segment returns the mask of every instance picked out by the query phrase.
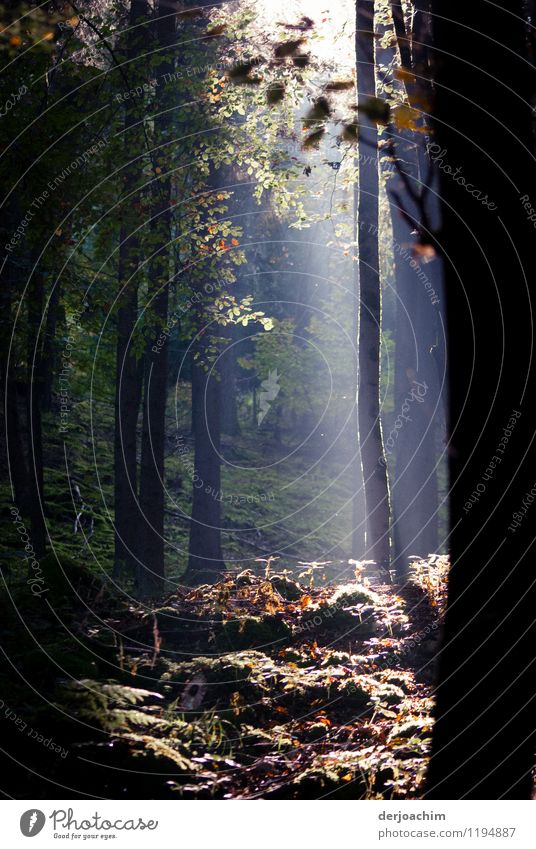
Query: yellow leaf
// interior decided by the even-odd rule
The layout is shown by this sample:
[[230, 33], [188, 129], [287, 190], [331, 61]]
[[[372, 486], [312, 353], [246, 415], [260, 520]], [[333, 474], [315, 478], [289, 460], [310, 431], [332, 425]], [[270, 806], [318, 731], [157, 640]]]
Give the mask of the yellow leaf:
[[405, 105], [401, 105], [393, 111], [393, 117], [396, 127], [401, 130], [403, 129], [414, 130], [417, 128], [417, 122], [420, 114], [417, 110]]
[[409, 83], [413, 85], [416, 81], [415, 75], [409, 70], [403, 67], [396, 70], [394, 74], [395, 78], [401, 81]]

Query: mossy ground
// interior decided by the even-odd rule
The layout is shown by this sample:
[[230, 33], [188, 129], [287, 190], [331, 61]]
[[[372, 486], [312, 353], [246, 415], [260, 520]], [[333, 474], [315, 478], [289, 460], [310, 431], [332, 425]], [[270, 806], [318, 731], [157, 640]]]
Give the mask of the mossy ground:
[[[423, 566], [416, 581], [401, 589], [391, 585], [368, 585], [362, 574], [340, 586], [324, 583], [316, 570], [314, 587], [265, 566], [227, 573], [217, 585], [179, 589], [150, 610], [120, 594], [109, 584], [69, 561], [64, 572], [71, 581], [61, 580], [52, 568], [49, 594], [34, 599], [24, 583], [15, 581], [0, 598], [5, 631], [5, 658], [0, 671], [5, 704], [0, 718], [10, 734], [5, 735], [13, 792], [17, 798], [97, 797], [110, 798], [415, 798], [421, 794], [431, 736], [431, 684], [443, 599], [431, 577], [438, 565]], [[52, 741], [46, 745], [29, 736], [32, 727]]]

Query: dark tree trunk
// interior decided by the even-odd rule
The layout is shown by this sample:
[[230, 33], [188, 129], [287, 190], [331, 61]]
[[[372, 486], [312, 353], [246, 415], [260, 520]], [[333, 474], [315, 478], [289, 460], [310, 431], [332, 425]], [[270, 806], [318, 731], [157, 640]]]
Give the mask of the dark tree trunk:
[[[154, 236], [151, 242], [154, 252], [149, 269], [150, 279], [146, 311], [149, 323], [145, 361], [143, 416], [139, 505], [143, 516], [141, 562], [138, 566], [137, 585], [140, 593], [147, 596], [159, 594], [164, 589], [165, 573], [164, 551], [165, 457], [165, 420], [167, 396], [168, 361], [167, 344], [160, 346], [156, 344], [167, 321], [171, 265], [170, 258], [171, 232], [170, 180], [167, 175], [155, 180], [154, 187], [153, 225]], [[174, 65], [173, 55], [175, 40], [175, 17], [169, 11], [169, 6], [162, 0], [158, 5], [155, 29], [160, 59], [159, 69], [163, 75], [172, 73]], [[169, 141], [173, 124], [170, 93], [174, 87], [159, 88], [158, 115], [155, 119], [155, 132], [159, 145]]]
[[23, 515], [30, 515], [30, 501], [28, 487], [29, 476], [28, 471], [28, 466], [24, 450], [19, 405], [17, 380], [14, 374], [14, 365], [10, 363], [5, 386], [6, 436], [6, 448], [9, 474], [15, 502]]
[[28, 289], [28, 339], [27, 362], [27, 383], [25, 389], [27, 408], [27, 437], [29, 472], [28, 484], [29, 498], [29, 510], [34, 550], [39, 557], [44, 553], [46, 534], [44, 518], [43, 487], [43, 448], [41, 407], [42, 391], [42, 365], [40, 343], [40, 325], [44, 308], [44, 287], [42, 274], [36, 267], [32, 274]]
[[237, 359], [239, 347], [236, 343], [236, 325], [226, 325], [222, 330], [222, 336], [228, 340], [227, 344], [223, 347], [219, 361], [219, 368], [221, 379], [221, 432], [231, 436], [237, 436], [240, 432], [238, 416], [237, 391], [237, 374], [238, 366]]
[[[141, 396], [142, 362], [138, 361], [133, 350], [135, 328], [138, 314], [138, 268], [140, 260], [140, 237], [134, 231], [140, 222], [133, 209], [134, 199], [131, 195], [142, 178], [143, 161], [140, 156], [143, 150], [143, 132], [138, 126], [143, 110], [134, 103], [126, 108], [124, 123], [124, 156], [131, 161], [126, 170], [124, 184], [125, 200], [123, 204], [121, 218], [118, 277], [119, 289], [119, 307], [117, 320], [114, 458], [114, 480], [115, 542], [114, 577], [119, 577], [124, 570], [133, 577], [142, 553], [139, 549], [139, 530], [135, 518], [138, 514], [137, 501], [137, 430]], [[131, 61], [128, 67], [133, 80], [142, 76], [139, 58], [147, 36], [147, 26], [139, 26], [139, 22], [149, 14], [147, 0], [132, 0], [130, 11], [128, 39], [126, 54]]]
[[[416, 243], [409, 224], [403, 219], [397, 205], [391, 202], [392, 213], [397, 297], [395, 343], [395, 393], [393, 426], [385, 441], [386, 450], [395, 455], [395, 468], [392, 487], [394, 518], [395, 566], [399, 580], [407, 577], [408, 555], [426, 556], [438, 551], [438, 511], [436, 435], [441, 415], [439, 392], [439, 373], [432, 353], [439, 338], [438, 297], [431, 298], [424, 282], [435, 283], [434, 290], [438, 292], [437, 261], [423, 266], [416, 263], [411, 252], [411, 245]], [[402, 196], [406, 210], [410, 205], [409, 196]], [[408, 152], [403, 148], [404, 161], [408, 162]], [[426, 274], [426, 281], [418, 275]], [[419, 223], [418, 212], [414, 220]], [[401, 154], [399, 142], [397, 154]]]
[[[439, 392], [444, 375], [439, 373], [433, 353], [442, 345], [440, 314], [441, 268], [438, 260], [423, 264], [414, 249], [419, 244], [416, 235], [429, 221], [437, 226], [438, 204], [433, 191], [426, 194], [426, 215], [411, 193], [424, 195], [423, 180], [435, 178], [427, 160], [421, 133], [407, 129], [396, 130], [395, 154], [397, 163], [409, 185], [409, 190], [399, 173], [390, 176], [388, 183], [393, 235], [396, 285], [395, 367], [395, 395], [394, 426], [385, 440], [386, 451], [395, 457], [392, 487], [394, 563], [398, 581], [407, 579], [409, 555], [424, 557], [438, 550], [437, 432], [442, 416]], [[406, 78], [405, 86], [410, 105], [420, 108], [425, 100], [430, 98], [430, 82], [424, 76], [429, 65], [427, 43], [423, 37], [428, 21], [422, 0], [416, 4], [416, 15], [411, 19], [416, 32], [407, 32], [399, 0], [390, 1], [402, 66], [414, 72], [414, 79]], [[397, 58], [390, 47], [384, 61], [391, 62]], [[417, 129], [423, 131], [423, 121], [421, 116]]]
[[382, 438], [380, 415], [380, 366], [381, 298], [378, 240], [378, 200], [379, 188], [378, 177], [377, 128], [366, 114], [368, 99], [375, 97], [373, 13], [374, 4], [358, 2], [356, 18], [356, 54], [358, 97], [359, 115], [359, 137], [358, 146], [359, 168], [358, 234], [360, 304], [359, 315], [359, 370], [358, 403], [360, 445], [367, 519], [367, 558], [375, 561], [380, 568], [388, 570], [390, 563], [390, 512], [388, 480]]
[[12, 303], [18, 290], [16, 283], [15, 267], [10, 261], [4, 263], [0, 277], [0, 332], [2, 393], [2, 412], [5, 417], [5, 437], [7, 470], [12, 488], [14, 501], [21, 512], [27, 516], [28, 502], [27, 484], [28, 476], [27, 466], [23, 447], [17, 395], [17, 375], [15, 350], [11, 343], [12, 323]]
[[[449, 799], [530, 798], [533, 785], [535, 711], [536, 701], [534, 537], [533, 492], [536, 481], [536, 450], [533, 406], [536, 395], [536, 370], [534, 358], [534, 226], [525, 203], [536, 209], [536, 186], [532, 148], [529, 68], [524, 61], [525, 43], [520, 0], [492, 4], [479, 0], [461, 5], [439, 0], [433, 4], [437, 56], [436, 101], [437, 135], [432, 150], [441, 171], [444, 227], [440, 235], [445, 256], [450, 382], [451, 569], [448, 604], [437, 691], [436, 719], [426, 798]], [[469, 189], [453, 178], [463, 174]]]
[[203, 335], [194, 345], [194, 355], [199, 354], [192, 364], [192, 394], [193, 428], [195, 440], [193, 491], [189, 547], [189, 559], [186, 581], [193, 584], [216, 581], [224, 567], [221, 546], [221, 517], [220, 428], [221, 383], [215, 371], [211, 369], [206, 349], [208, 342]]
[[57, 358], [57, 328], [60, 320], [62, 288], [57, 280], [54, 284], [49, 298], [42, 352], [42, 387], [41, 404], [43, 412], [50, 412], [52, 405], [52, 398], [54, 374]]

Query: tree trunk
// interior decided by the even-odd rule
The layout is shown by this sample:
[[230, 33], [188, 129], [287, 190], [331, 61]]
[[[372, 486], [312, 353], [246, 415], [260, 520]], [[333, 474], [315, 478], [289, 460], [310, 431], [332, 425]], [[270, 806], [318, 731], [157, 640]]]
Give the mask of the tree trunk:
[[[436, 102], [437, 134], [432, 151], [442, 177], [443, 227], [440, 237], [445, 257], [449, 342], [450, 406], [451, 568], [448, 603], [437, 693], [436, 718], [426, 798], [447, 799], [531, 798], [533, 782], [536, 680], [534, 649], [536, 642], [534, 560], [534, 516], [528, 516], [534, 496], [536, 460], [533, 403], [536, 392], [536, 370], [534, 358], [534, 227], [527, 204], [536, 207], [536, 184], [532, 154], [530, 76], [524, 60], [525, 41], [520, 0], [492, 4], [479, 0], [462, 6], [439, 0], [433, 4], [437, 57]], [[459, 184], [460, 172], [468, 185]]]
[[[142, 363], [138, 362], [133, 351], [134, 335], [138, 312], [138, 296], [139, 280], [137, 276], [140, 259], [140, 237], [133, 232], [140, 223], [132, 207], [134, 199], [130, 196], [142, 178], [143, 160], [139, 157], [143, 149], [142, 129], [133, 127], [140, 121], [142, 109], [127, 105], [124, 121], [124, 157], [132, 160], [125, 170], [124, 191], [127, 199], [122, 205], [118, 270], [119, 304], [117, 319], [114, 455], [114, 497], [115, 531], [114, 577], [119, 578], [124, 570], [134, 576], [141, 553], [139, 549], [139, 531], [135, 518], [138, 514], [137, 501], [137, 429], [141, 395], [141, 383]], [[147, 34], [147, 27], [138, 25], [148, 14], [147, 0], [131, 0], [128, 39], [126, 54], [131, 61], [128, 67], [133, 79], [141, 77], [139, 59]]]
[[[400, 580], [407, 578], [408, 555], [426, 556], [436, 552], [438, 546], [438, 515], [436, 435], [440, 417], [439, 374], [432, 352], [438, 339], [438, 305], [433, 303], [418, 274], [425, 274], [428, 282], [432, 278], [438, 291], [436, 261], [424, 266], [415, 263], [410, 250], [415, 238], [408, 223], [404, 221], [396, 204], [391, 202], [397, 298], [395, 340], [395, 394], [394, 425], [386, 440], [386, 449], [395, 455], [395, 468], [392, 489], [394, 515], [395, 567]], [[400, 195], [406, 209], [411, 206], [409, 195]], [[406, 163], [409, 155], [404, 147], [403, 156]]]
[[42, 367], [39, 330], [44, 307], [44, 289], [42, 273], [35, 267], [28, 288], [28, 339], [27, 362], [27, 383], [25, 389], [27, 408], [27, 440], [29, 471], [29, 508], [33, 545], [37, 556], [44, 555], [46, 532], [44, 518], [43, 487], [43, 446], [41, 409], [42, 387]]
[[389, 531], [390, 515], [389, 492], [380, 418], [380, 347], [381, 325], [381, 294], [379, 270], [378, 232], [378, 196], [379, 192], [378, 173], [377, 130], [373, 121], [366, 115], [367, 101], [375, 96], [373, 17], [373, 3], [365, 4], [358, 0], [356, 18], [356, 56], [359, 116], [359, 136], [358, 147], [359, 169], [358, 224], [357, 232], [360, 298], [359, 317], [359, 368], [358, 401], [359, 431], [367, 520], [367, 558], [374, 560], [381, 569], [388, 569], [390, 564], [390, 548]]
[[[424, 225], [422, 208], [416, 203], [401, 176], [397, 173], [390, 176], [387, 184], [392, 223], [396, 285], [395, 368], [395, 393], [394, 427], [386, 440], [386, 450], [395, 455], [393, 482], [392, 481], [394, 565], [399, 582], [407, 579], [409, 555], [425, 557], [438, 550], [437, 430], [442, 417], [439, 393], [442, 380], [432, 353], [440, 344], [440, 265], [438, 259], [424, 265], [412, 248], [417, 246], [416, 232]], [[415, 7], [418, 13], [411, 19], [416, 32], [407, 32], [399, 0], [390, 0], [402, 67], [415, 73], [414, 81], [407, 77], [405, 85], [410, 105], [419, 107], [425, 98], [430, 100], [430, 83], [422, 77], [428, 67], [428, 46], [421, 35], [427, 26], [422, 1]], [[415, 193], [423, 193], [423, 180], [431, 177], [422, 135], [411, 129], [397, 129], [395, 154], [398, 167], [402, 169]], [[432, 190], [426, 196], [426, 214], [437, 225], [438, 203]], [[396, 62], [396, 52], [389, 48], [384, 61]], [[421, 117], [417, 129], [422, 130], [423, 121]], [[413, 226], [405, 216], [412, 217]]]
[[207, 352], [208, 340], [204, 334], [194, 345], [194, 355], [199, 354], [192, 364], [192, 394], [193, 428], [195, 438], [193, 492], [190, 532], [188, 569], [185, 578], [188, 583], [196, 584], [215, 581], [225, 567], [221, 549], [221, 512], [220, 435], [220, 422], [221, 384], [215, 370], [211, 372]]
[[52, 398], [54, 374], [57, 358], [57, 329], [60, 318], [62, 289], [60, 284], [57, 280], [54, 284], [49, 298], [42, 352], [42, 395], [41, 404], [43, 412], [50, 412], [52, 408]]
[[240, 432], [238, 416], [237, 393], [237, 385], [236, 380], [238, 364], [237, 365], [238, 346], [236, 342], [236, 325], [228, 325], [222, 328], [222, 336], [230, 341], [223, 347], [219, 361], [219, 368], [221, 379], [221, 391], [220, 389], [222, 407], [221, 412], [221, 432], [231, 436], [237, 436]]
[[[353, 491], [351, 507], [352, 532], [351, 539], [351, 554], [353, 559], [358, 560], [365, 559], [366, 543], [366, 506], [364, 502], [364, 495], [363, 472], [359, 440], [359, 412], [358, 408], [359, 368], [358, 340], [359, 334], [359, 270], [358, 263], [353, 261], [353, 274], [354, 292], [351, 300], [352, 308], [352, 330], [355, 347], [355, 357], [354, 366], [355, 382], [353, 388], [355, 392], [355, 410], [350, 424], [351, 432], [351, 438], [354, 448], [354, 454], [350, 469]], [[353, 201], [354, 232], [358, 233], [358, 218], [359, 192], [357, 184], [354, 184]]]
[[11, 336], [13, 329], [12, 303], [19, 293], [18, 278], [18, 270], [14, 264], [8, 260], [3, 265], [0, 280], [0, 296], [2, 309], [0, 313], [0, 331], [2, 391], [3, 409], [5, 413], [5, 435], [7, 468], [12, 489], [14, 501], [22, 514], [27, 516], [29, 507], [28, 484], [28, 469], [23, 445], [18, 396], [18, 379], [16, 359], [16, 346], [11, 344]]
[[[143, 417], [139, 505], [143, 516], [141, 561], [138, 565], [137, 585], [140, 593], [147, 596], [156, 595], [164, 589], [165, 571], [164, 553], [165, 453], [165, 419], [167, 396], [168, 358], [167, 345], [159, 346], [155, 344], [167, 321], [171, 265], [169, 256], [171, 239], [170, 177], [164, 176], [154, 181], [153, 236], [151, 243], [154, 254], [150, 264], [150, 279], [146, 311], [149, 325], [145, 358]], [[155, 31], [160, 53], [159, 69], [163, 75], [173, 73], [173, 53], [175, 38], [175, 16], [169, 13], [169, 6], [162, 0], [158, 5]], [[155, 119], [155, 132], [159, 145], [168, 142], [172, 127], [170, 87], [159, 88], [158, 115]]]

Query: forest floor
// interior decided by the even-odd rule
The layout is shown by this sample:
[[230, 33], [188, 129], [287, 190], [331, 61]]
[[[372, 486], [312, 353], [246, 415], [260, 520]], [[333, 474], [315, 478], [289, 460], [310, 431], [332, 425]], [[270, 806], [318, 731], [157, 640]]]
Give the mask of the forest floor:
[[34, 599], [25, 584], [13, 584], [0, 598], [6, 638], [0, 674], [3, 693], [9, 693], [0, 711], [1, 724], [14, 727], [4, 738], [15, 798], [95, 797], [100, 798], [418, 798], [422, 793], [431, 735], [432, 684], [445, 597], [446, 557], [418, 563], [406, 585], [372, 583], [358, 564], [351, 581], [336, 585], [326, 583], [320, 567], [305, 567], [300, 578], [277, 568], [277, 561], [251, 563], [253, 568], [225, 574], [218, 584], [191, 589], [182, 587], [153, 609], [128, 600], [73, 562], [65, 562], [61, 572], [53, 557], [41, 561], [50, 593]]

